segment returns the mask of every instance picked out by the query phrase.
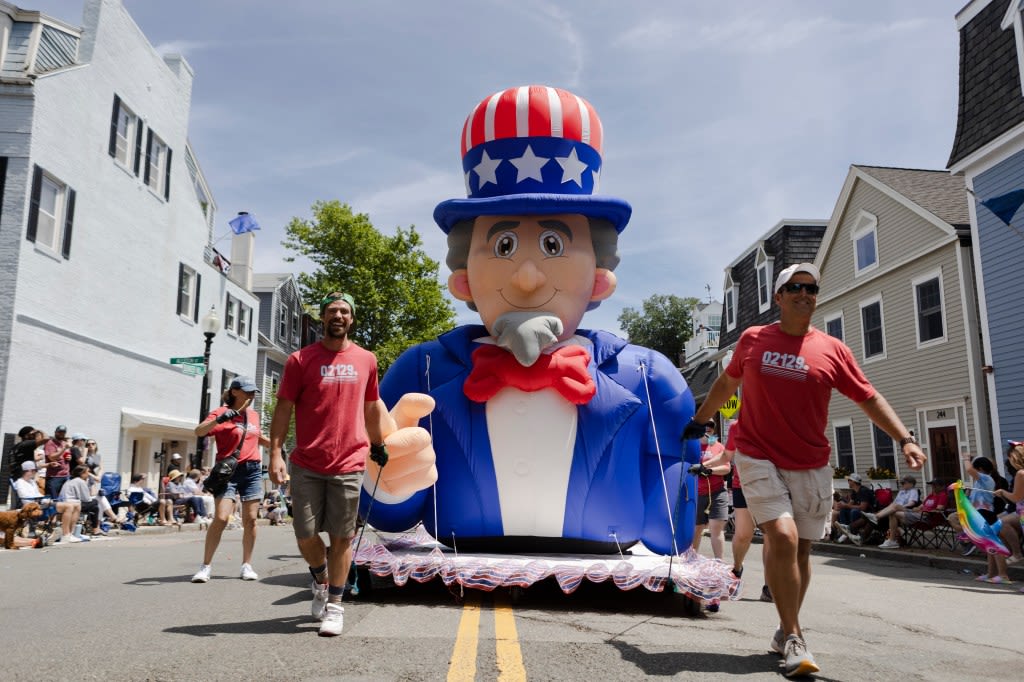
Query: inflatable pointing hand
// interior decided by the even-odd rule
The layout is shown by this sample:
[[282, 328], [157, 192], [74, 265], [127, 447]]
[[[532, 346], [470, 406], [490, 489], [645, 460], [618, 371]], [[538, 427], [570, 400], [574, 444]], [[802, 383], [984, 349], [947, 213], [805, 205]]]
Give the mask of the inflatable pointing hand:
[[388, 454], [388, 464], [382, 468], [371, 460], [367, 460], [367, 476], [374, 481], [380, 476], [378, 486], [381, 491], [397, 497], [406, 497], [433, 484], [438, 477], [431, 437], [428, 431], [418, 426], [419, 421], [433, 410], [435, 403], [430, 396], [420, 393], [406, 393], [396, 404], [389, 414], [384, 408], [381, 429]]

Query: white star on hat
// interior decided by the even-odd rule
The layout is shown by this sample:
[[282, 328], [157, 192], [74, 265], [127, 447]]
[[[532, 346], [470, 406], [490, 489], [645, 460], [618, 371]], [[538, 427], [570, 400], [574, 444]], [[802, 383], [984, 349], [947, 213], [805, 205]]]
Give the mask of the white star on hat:
[[526, 179], [534, 179], [540, 182], [544, 182], [541, 172], [542, 168], [551, 158], [537, 157], [534, 153], [530, 145], [528, 145], [522, 156], [514, 159], [508, 159], [517, 169], [517, 183], [521, 183]]
[[480, 163], [475, 166], [474, 169], [480, 179], [479, 187], [481, 187], [488, 183], [497, 184], [496, 169], [503, 160], [501, 159], [491, 159], [485, 149], [482, 155]]
[[575, 149], [573, 149], [568, 157], [555, 157], [555, 159], [561, 166], [563, 170], [562, 184], [572, 181], [582, 188], [582, 173], [588, 168], [587, 164], [579, 160]]

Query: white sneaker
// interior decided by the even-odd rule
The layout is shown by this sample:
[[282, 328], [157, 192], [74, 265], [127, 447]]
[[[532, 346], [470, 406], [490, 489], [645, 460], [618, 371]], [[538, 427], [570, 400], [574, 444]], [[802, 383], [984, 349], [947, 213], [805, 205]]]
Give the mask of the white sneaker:
[[771, 650], [781, 656], [785, 656], [785, 651], [784, 651], [786, 639], [781, 628], [778, 628], [774, 634], [770, 644]]
[[340, 604], [327, 602], [318, 635], [322, 636], [333, 636], [340, 635], [343, 629], [344, 609]]
[[83, 539], [77, 536], [71, 534], [59, 540], [62, 542], [75, 543], [79, 543], [83, 542]]
[[311, 607], [311, 614], [314, 619], [319, 620], [323, 620], [328, 597], [328, 586], [325, 584], [320, 584], [314, 581], [311, 583], [311, 589], [313, 596]]
[[888, 539], [878, 546], [883, 549], [900, 549], [900, 542]]
[[253, 581], [258, 580], [258, 575], [251, 566], [250, 564], [244, 563], [241, 567], [240, 574], [240, 578], [243, 580]]
[[861, 515], [871, 523], [877, 525], [878, 521], [876, 514], [868, 512], [865, 512]]
[[843, 543], [847, 541], [847, 536], [845, 535], [841, 535], [837, 538], [836, 543], [838, 544]]
[[807, 675], [821, 671], [811, 654], [807, 649], [804, 640], [796, 635], [791, 635], [785, 640], [784, 653], [784, 675], [788, 677]]
[[195, 573], [191, 579], [191, 582], [196, 583], [205, 583], [209, 581], [211, 576], [211, 565], [201, 565], [200, 569]]

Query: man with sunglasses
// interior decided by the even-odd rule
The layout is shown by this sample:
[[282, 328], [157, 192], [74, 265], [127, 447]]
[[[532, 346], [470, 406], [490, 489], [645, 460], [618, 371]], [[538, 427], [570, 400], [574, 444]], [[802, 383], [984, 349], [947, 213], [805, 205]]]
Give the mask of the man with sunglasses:
[[810, 581], [810, 550], [812, 541], [820, 539], [828, 526], [833, 496], [829, 441], [825, 433], [833, 388], [854, 401], [874, 423], [900, 443], [908, 468], [916, 470], [924, 466], [925, 454], [882, 395], [868, 382], [847, 345], [810, 325], [816, 306], [820, 275], [816, 265], [801, 262], [781, 270], [775, 283], [774, 299], [780, 310], [780, 322], [746, 329], [738, 341], [731, 362], [712, 387], [707, 398], [683, 433], [687, 439], [704, 434], [704, 424], [743, 385], [742, 421], [744, 426], [736, 441], [735, 463], [743, 484], [749, 511], [765, 535], [765, 575], [781, 621], [770, 647], [784, 657], [784, 673], [788, 676], [811, 674], [820, 670], [805, 644], [799, 622], [799, 612]]

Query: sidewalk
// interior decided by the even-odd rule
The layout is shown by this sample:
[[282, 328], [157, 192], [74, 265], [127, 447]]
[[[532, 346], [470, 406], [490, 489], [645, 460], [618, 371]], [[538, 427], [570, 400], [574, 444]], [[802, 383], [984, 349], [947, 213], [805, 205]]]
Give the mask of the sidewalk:
[[[824, 541], [819, 541], [812, 544], [812, 553], [851, 557], [864, 557], [873, 559], [926, 566], [963, 572], [969, 571], [977, 576], [986, 572], [986, 555], [979, 551], [968, 557], [964, 557], [959, 554], [951, 551], [915, 548], [881, 549], [877, 546], [843, 544]], [[1015, 581], [1024, 581], [1024, 566], [1012, 565], [1007, 567], [1008, 575]], [[762, 538], [755, 538], [755, 542], [759, 542]]]

